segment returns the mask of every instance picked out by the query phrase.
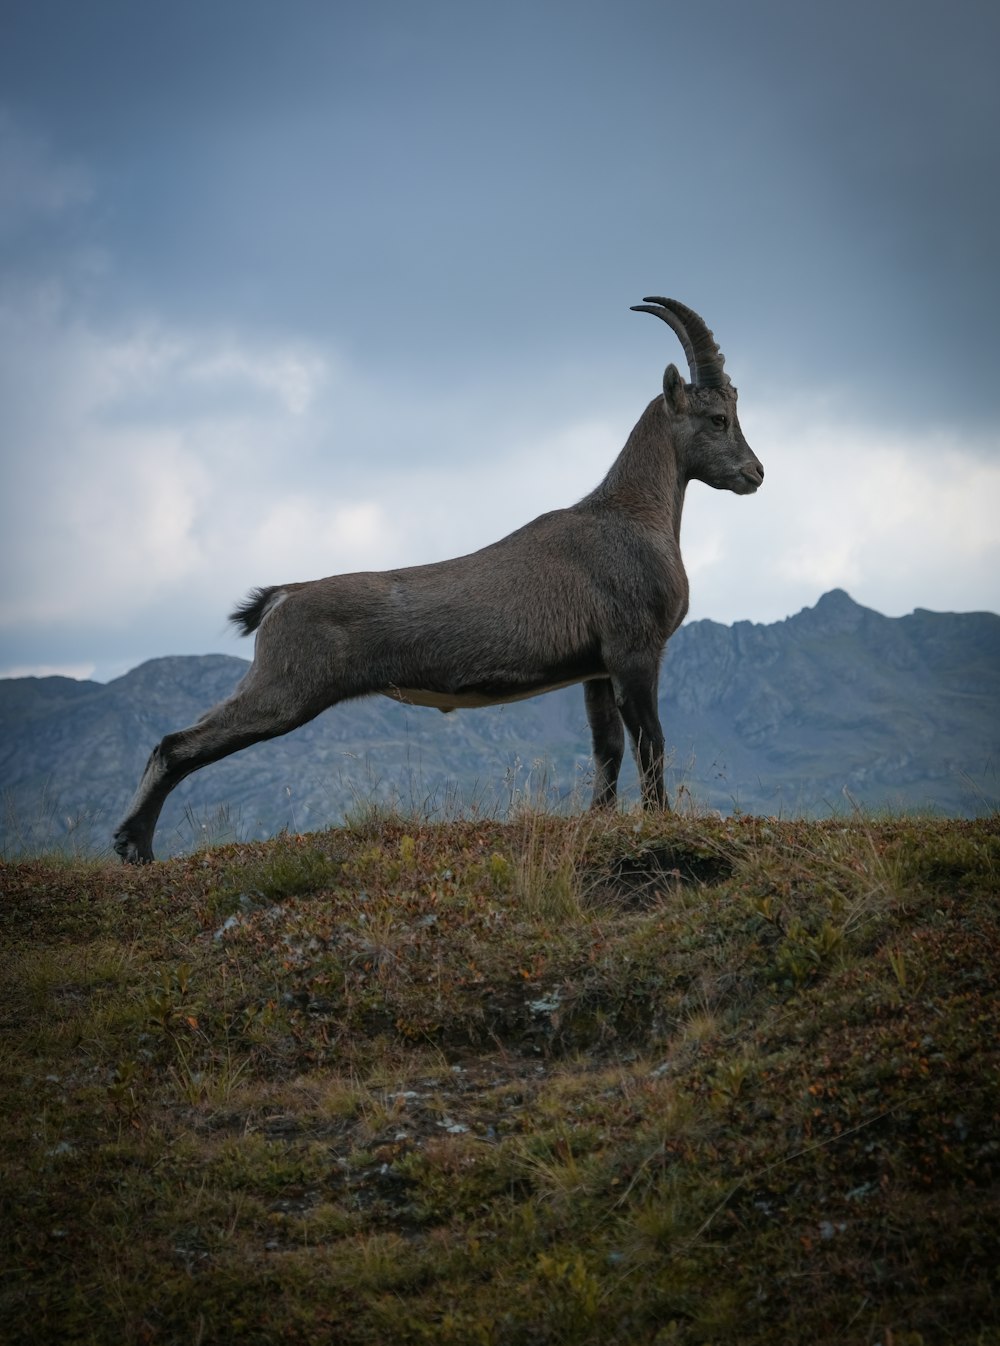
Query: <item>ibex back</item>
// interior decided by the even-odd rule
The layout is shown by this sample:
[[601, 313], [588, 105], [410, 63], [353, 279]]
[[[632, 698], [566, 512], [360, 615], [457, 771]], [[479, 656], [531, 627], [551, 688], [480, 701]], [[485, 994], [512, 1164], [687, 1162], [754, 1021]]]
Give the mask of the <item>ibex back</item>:
[[286, 734], [338, 702], [375, 693], [447, 711], [522, 699], [582, 682], [596, 763], [592, 807], [613, 808], [627, 729], [635, 753], [644, 803], [648, 808], [668, 808], [664, 779], [664, 740], [657, 709], [659, 667], [666, 641], [687, 614], [688, 588], [678, 539], [685, 491], [691, 479], [740, 494], [754, 493], [763, 481], [763, 467], [744, 439], [737, 417], [737, 396], [712, 333], [696, 312], [669, 298], [648, 298], [634, 309], [655, 314], [675, 331], [688, 359], [690, 383], [670, 364], [664, 373], [662, 393], [648, 405], [603, 481], [578, 504], [542, 515], [509, 536], [470, 555], [420, 567], [337, 576], [255, 589], [230, 617], [246, 634], [257, 631], [254, 662], [234, 692], [191, 727], [167, 735], [153, 750], [127, 815], [114, 836], [115, 851], [128, 863], [150, 862], [155, 825], [167, 794], [191, 772], [261, 740]]

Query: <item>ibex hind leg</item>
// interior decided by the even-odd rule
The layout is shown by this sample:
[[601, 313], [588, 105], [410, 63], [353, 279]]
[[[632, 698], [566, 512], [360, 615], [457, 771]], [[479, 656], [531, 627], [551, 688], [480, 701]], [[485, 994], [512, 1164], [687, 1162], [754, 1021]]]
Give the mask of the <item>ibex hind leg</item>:
[[116, 852], [126, 863], [145, 864], [153, 860], [153, 836], [162, 807], [169, 794], [182, 780], [193, 772], [255, 743], [285, 734], [310, 720], [340, 697], [324, 698], [321, 703], [296, 701], [280, 705], [265, 705], [260, 686], [245, 682], [230, 699], [219, 704], [193, 726], [165, 736], [153, 750], [127, 814], [114, 835], [113, 844]]
[[[115, 833], [113, 839], [114, 850], [124, 862], [134, 864], [145, 864], [153, 861], [152, 840], [157, 820], [166, 797], [180, 778], [172, 779], [168, 764], [169, 744], [166, 738], [152, 750], [141, 779], [128, 811]], [[177, 738], [181, 735], [167, 736]]]

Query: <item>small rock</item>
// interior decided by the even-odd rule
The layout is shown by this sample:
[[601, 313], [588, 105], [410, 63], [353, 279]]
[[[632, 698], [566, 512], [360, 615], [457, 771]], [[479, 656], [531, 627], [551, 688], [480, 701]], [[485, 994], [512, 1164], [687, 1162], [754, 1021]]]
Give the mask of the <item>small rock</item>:
[[214, 940], [220, 940], [224, 934], [241, 924], [240, 919], [237, 915], [233, 914], [228, 917], [219, 929], [214, 932]]

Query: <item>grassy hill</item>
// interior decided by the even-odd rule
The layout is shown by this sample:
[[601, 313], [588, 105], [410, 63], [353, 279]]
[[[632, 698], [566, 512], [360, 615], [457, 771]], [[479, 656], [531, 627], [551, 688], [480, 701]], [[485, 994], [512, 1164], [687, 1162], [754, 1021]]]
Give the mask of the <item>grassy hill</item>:
[[425, 823], [373, 816], [348, 828], [198, 853], [140, 870], [43, 858], [0, 864], [2, 1163], [0, 1337], [7, 1343], [556, 1343], [973, 1343], [1000, 1344], [1000, 1165], [998, 1003], [1000, 829], [996, 819], [791, 822], [751, 817], [557, 818], [527, 811], [507, 822]]

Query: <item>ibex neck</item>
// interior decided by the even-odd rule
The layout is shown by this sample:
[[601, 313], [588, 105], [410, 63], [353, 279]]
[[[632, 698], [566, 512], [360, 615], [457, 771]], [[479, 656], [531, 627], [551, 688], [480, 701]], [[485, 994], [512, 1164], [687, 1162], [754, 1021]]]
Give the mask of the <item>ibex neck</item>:
[[650, 525], [670, 532], [679, 539], [682, 512], [686, 483], [678, 463], [676, 448], [662, 397], [657, 397], [649, 405], [632, 431], [623, 449], [591, 497], [595, 503], [618, 509]]

